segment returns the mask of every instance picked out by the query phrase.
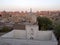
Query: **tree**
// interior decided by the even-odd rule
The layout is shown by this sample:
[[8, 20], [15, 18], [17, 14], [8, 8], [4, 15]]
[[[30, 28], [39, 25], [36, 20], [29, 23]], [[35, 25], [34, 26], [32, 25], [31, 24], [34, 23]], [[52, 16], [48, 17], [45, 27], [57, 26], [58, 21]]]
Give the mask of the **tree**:
[[53, 24], [51, 20], [49, 18], [45, 17], [39, 17], [41, 16], [37, 17], [38, 24], [39, 26], [39, 30], [51, 30], [53, 26]]
[[54, 32], [58, 40], [59, 40], [60, 34], [60, 24], [58, 25], [56, 25], [54, 29]]
[[13, 28], [5, 26], [0, 30], [0, 32], [8, 32], [12, 30]]

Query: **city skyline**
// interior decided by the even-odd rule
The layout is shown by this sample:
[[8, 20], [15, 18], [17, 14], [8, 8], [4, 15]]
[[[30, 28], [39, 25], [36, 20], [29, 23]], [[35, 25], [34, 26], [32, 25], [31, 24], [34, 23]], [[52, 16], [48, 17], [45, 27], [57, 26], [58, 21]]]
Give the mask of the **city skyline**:
[[6, 10], [7, 11], [27, 11], [28, 9], [28, 12], [31, 7], [33, 10], [34, 11], [40, 10], [38, 11], [44, 10], [42, 11], [51, 10], [60, 10], [60, 6], [59, 3], [60, 5], [60, 0], [0, 0], [0, 11]]

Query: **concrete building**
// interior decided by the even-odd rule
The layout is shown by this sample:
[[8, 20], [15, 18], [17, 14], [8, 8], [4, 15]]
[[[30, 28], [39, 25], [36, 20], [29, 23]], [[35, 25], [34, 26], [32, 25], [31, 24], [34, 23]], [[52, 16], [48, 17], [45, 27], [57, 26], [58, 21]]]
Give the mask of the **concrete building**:
[[38, 25], [33, 25], [29, 24], [31, 25], [26, 25], [25, 28], [27, 29], [23, 30], [16, 30], [16, 29], [12, 31], [7, 33], [7, 34], [1, 36], [0, 39], [0, 45], [57, 45], [58, 44], [53, 32], [51, 31], [39, 31], [38, 29]]

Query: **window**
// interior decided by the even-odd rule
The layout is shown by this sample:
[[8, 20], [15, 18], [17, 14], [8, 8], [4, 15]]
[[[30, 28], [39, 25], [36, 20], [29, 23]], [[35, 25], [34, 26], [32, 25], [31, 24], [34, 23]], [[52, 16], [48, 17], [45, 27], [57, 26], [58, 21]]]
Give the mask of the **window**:
[[0, 15], [1, 18], [3, 16], [1, 15]]
[[33, 30], [33, 28], [30, 29]]
[[31, 35], [34, 35], [34, 32], [32, 27], [31, 30]]
[[33, 39], [33, 37], [30, 37], [30, 39]]
[[9, 16], [12, 17], [12, 15]]

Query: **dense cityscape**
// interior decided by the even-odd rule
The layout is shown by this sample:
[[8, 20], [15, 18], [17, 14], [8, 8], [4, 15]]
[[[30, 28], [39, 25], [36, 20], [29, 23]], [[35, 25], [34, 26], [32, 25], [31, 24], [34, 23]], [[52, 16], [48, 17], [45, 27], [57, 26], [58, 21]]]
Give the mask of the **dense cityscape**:
[[60, 6], [59, 3], [60, 5], [60, 0], [0, 0], [0, 45], [60, 45]]
[[28, 19], [29, 15], [31, 13], [32, 13], [31, 17], [34, 15], [37, 17], [39, 16], [43, 16], [51, 18], [53, 20], [59, 20], [60, 12], [60, 11], [40, 11], [32, 12], [32, 8], [30, 12], [27, 11], [24, 12], [24, 11], [19, 12], [19, 11], [12, 12], [11, 10], [11, 12], [3, 11], [0, 12], [0, 21], [1, 21], [5, 22], [3, 21], [7, 22], [11, 21], [9, 22], [17, 22], [28, 21], [29, 20], [30, 21], [31, 19], [32, 18]]
[[[19, 11], [15, 11], [15, 12], [11, 11], [11, 12], [8, 12], [8, 11], [2, 11], [0, 12], [0, 35], [2, 35], [5, 34], [6, 32], [10, 32], [10, 31], [17, 30], [16, 33], [19, 34], [17, 33], [18, 32], [18, 30], [27, 30], [28, 29], [29, 30], [30, 27], [32, 27], [32, 29], [31, 30], [33, 30], [33, 28], [36, 28], [36, 30], [54, 30], [54, 28], [55, 26], [60, 24], [60, 11], [36, 11], [36, 12], [31, 11], [34, 9], [30, 9], [29, 13], [28, 11], [25, 11], [25, 12], [24, 11], [21, 11], [19, 12]], [[47, 22], [49, 22], [49, 21], [46, 21], [46, 25], [43, 25], [43, 24], [45, 24], [45, 23], [44, 23], [45, 22], [45, 19], [48, 19], [51, 20], [53, 22], [52, 24], [48, 23]], [[38, 16], [40, 18], [40, 17], [43, 17], [42, 20], [44, 20], [44, 22], [41, 23], [41, 19], [40, 22], [39, 21], [37, 21]], [[32, 36], [31, 39], [33, 39], [33, 34], [34, 34], [33, 31], [31, 32], [31, 35]], [[37, 23], [40, 27], [37, 26]], [[22, 34], [23, 32], [21, 33], [21, 35], [24, 35]], [[58, 37], [56, 37], [59, 40], [59, 38]], [[40, 34], [38, 34], [40, 36]], [[23, 36], [22, 38], [24, 38]], [[39, 32], [42, 33], [42, 32]], [[39, 27], [37, 28], [37, 27]], [[44, 17], [45, 17], [45, 18]], [[41, 24], [40, 24], [41, 23]], [[42, 25], [41, 24], [42, 24]], [[31, 26], [30, 26], [31, 25]], [[49, 26], [48, 26], [49, 25]], [[20, 31], [21, 32], [21, 31]], [[38, 32], [37, 32], [38, 33]], [[21, 37], [21, 36], [20, 36]], [[29, 36], [28, 36], [29, 37]], [[18, 38], [18, 37], [17, 37]], [[29, 39], [29, 38], [28, 38]], [[43, 39], [42, 40], [43, 40]]]
[[[11, 23], [19, 22], [20, 22], [20, 23], [24, 21], [27, 22], [31, 22], [32, 20], [31, 19], [33, 16], [34, 18], [33, 19], [38, 17], [39, 16], [44, 16], [49, 18], [56, 22], [58, 25], [58, 23], [60, 19], [60, 11], [40, 11], [32, 12], [32, 9], [30, 9], [30, 12], [26, 11], [25, 12], [23, 11], [19, 12], [19, 11], [12, 12], [11, 10], [11, 12], [3, 11], [0, 12], [0, 22], [4, 22], [2, 23], [8, 22], [6, 23], [10, 22], [9, 23], [13, 22]], [[33, 15], [30, 14], [31, 12], [32, 14]], [[34, 17], [34, 16], [35, 16], [36, 17]], [[34, 23], [34, 20], [33, 21]]]

